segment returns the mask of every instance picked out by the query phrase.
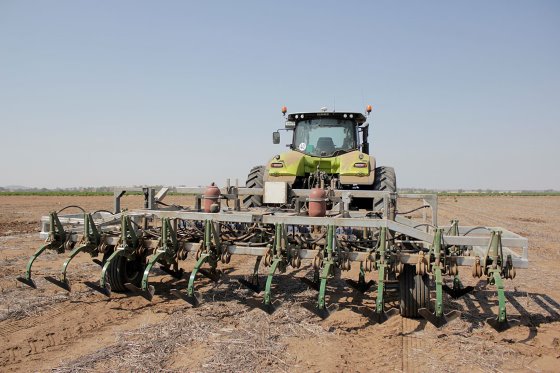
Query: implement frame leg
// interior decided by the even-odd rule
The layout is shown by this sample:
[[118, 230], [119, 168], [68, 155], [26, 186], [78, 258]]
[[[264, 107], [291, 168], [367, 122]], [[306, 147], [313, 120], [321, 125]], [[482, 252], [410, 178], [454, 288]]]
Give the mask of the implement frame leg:
[[65, 284], [68, 288], [69, 291], [70, 289], [70, 285], [66, 275], [68, 266], [71, 261], [76, 255], [84, 250], [89, 246], [87, 245], [82, 245], [72, 250], [69, 256], [64, 263], [63, 263], [60, 277], [60, 281]]
[[269, 313], [273, 313], [275, 310], [273, 303], [271, 300], [271, 288], [273, 277], [279, 265], [282, 260], [281, 258], [274, 258], [270, 267], [265, 286], [265, 290], [263, 300], [263, 309]]
[[34, 262], [37, 258], [39, 256], [47, 249], [51, 247], [51, 242], [40, 247], [31, 257], [26, 267], [26, 271], [24, 277], [18, 276], [17, 280], [33, 288], [36, 288], [36, 283], [32, 280], [31, 275], [31, 269]]
[[451, 321], [459, 317], [461, 313], [456, 310], [451, 311], [444, 315], [443, 308], [443, 288], [442, 286], [443, 282], [441, 269], [439, 266], [435, 266], [433, 269], [435, 276], [436, 288], [435, 311], [436, 312], [432, 313], [426, 308], [422, 308], [418, 310], [419, 314], [435, 326], [439, 328]]
[[506, 307], [506, 301], [504, 289], [504, 284], [498, 269], [492, 270], [492, 276], [495, 284], [497, 288], [498, 298], [498, 302], [499, 310], [497, 318], [491, 318], [487, 319], [488, 324], [489, 324], [496, 330], [501, 332], [507, 329], [511, 326], [507, 318]]
[[59, 279], [54, 278], [50, 276], [46, 276], [45, 279], [50, 282], [68, 291], [71, 291], [71, 287], [66, 275], [68, 265], [73, 258], [80, 252], [88, 248], [87, 244], [75, 248], [72, 250], [69, 256], [65, 261], [62, 266], [61, 275], [60, 273]]
[[327, 281], [332, 269], [334, 262], [328, 260], [324, 262], [324, 266], [321, 272], [320, 279], [319, 291], [317, 305], [317, 314], [322, 318], [329, 317], [330, 313], [326, 306], [325, 297]]
[[164, 251], [160, 251], [155, 254], [151, 256], [149, 261], [143, 273], [141, 284], [141, 288], [139, 289], [132, 284], [127, 284], [125, 285], [128, 289], [138, 293], [143, 297], [149, 301], [152, 301], [155, 292], [155, 288], [149, 284], [149, 274], [151, 269], [166, 252]]
[[196, 276], [203, 264], [209, 260], [210, 256], [208, 253], [203, 253], [196, 263], [194, 268], [190, 275], [188, 284], [186, 298], [183, 298], [194, 307], [198, 306], [200, 303], [200, 299], [197, 298], [195, 294], [194, 287]]

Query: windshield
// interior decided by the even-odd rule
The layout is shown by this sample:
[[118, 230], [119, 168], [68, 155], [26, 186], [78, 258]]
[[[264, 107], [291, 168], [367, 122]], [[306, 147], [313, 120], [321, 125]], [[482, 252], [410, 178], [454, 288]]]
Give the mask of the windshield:
[[339, 152], [346, 152], [357, 148], [355, 122], [348, 120], [329, 118], [314, 119], [298, 121], [294, 133], [294, 137], [293, 148], [310, 155], [319, 156], [333, 156]]

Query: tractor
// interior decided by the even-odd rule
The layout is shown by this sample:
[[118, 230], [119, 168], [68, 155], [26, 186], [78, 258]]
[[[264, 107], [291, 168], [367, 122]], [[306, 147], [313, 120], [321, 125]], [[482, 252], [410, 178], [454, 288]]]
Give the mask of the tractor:
[[[333, 190], [366, 190], [396, 192], [396, 176], [393, 167], [381, 166], [377, 167], [375, 158], [370, 153], [370, 145], [368, 140], [369, 124], [364, 114], [353, 112], [330, 112], [323, 108], [320, 112], [288, 113], [284, 131], [292, 131], [292, 139], [288, 151], [274, 156], [267, 164], [253, 167], [247, 177], [246, 186], [250, 188], [262, 188], [266, 182], [275, 181], [287, 183], [291, 189], [327, 188]], [[353, 198], [350, 209], [380, 210], [383, 200], [379, 198]], [[259, 195], [249, 195], [244, 198], [244, 206], [248, 208], [263, 206], [263, 198]], [[280, 129], [273, 133], [273, 144], [280, 144]], [[372, 109], [369, 104], [366, 109], [368, 117]], [[282, 113], [286, 116], [286, 108], [282, 107]]]

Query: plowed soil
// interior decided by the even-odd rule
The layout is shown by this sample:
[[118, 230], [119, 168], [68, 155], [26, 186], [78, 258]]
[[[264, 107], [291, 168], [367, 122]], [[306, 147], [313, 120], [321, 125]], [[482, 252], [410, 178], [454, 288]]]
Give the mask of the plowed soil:
[[[312, 274], [310, 262], [277, 276], [273, 284], [273, 298], [282, 301], [271, 316], [258, 308], [262, 298], [241, 286], [237, 280], [250, 273], [254, 263], [245, 257], [234, 257], [229, 265], [223, 266], [225, 275], [218, 284], [202, 278], [197, 288], [204, 301], [197, 309], [169, 294], [171, 288], [186, 289], [186, 275], [178, 281], [155, 268], [151, 281], [157, 291], [152, 303], [135, 294], [113, 294], [109, 299], [83, 284], [87, 281], [99, 281], [100, 267], [86, 254], [80, 254], [71, 264], [68, 272], [73, 292], [68, 292], [45, 280], [45, 276], [57, 276], [67, 254], [45, 253], [35, 263], [32, 273], [38, 288], [33, 289], [15, 281], [24, 271], [27, 260], [42, 243], [38, 236], [40, 216], [68, 205], [79, 205], [89, 211], [112, 208], [112, 197], [40, 197], [0, 196], [0, 372], [27, 371], [190, 371], [194, 372], [269, 371], [307, 372], [432, 371], [474, 372], [513, 371], [557, 371], [560, 364], [560, 290], [558, 286], [560, 262], [560, 197], [440, 197], [440, 225], [456, 217], [464, 225], [499, 226], [530, 238], [530, 269], [518, 270], [516, 279], [506, 281], [508, 312], [513, 327], [499, 334], [484, 321], [497, 313], [497, 299], [494, 287], [470, 276], [470, 268], [460, 268], [464, 285], [475, 285], [475, 291], [456, 301], [444, 294], [445, 308], [461, 310], [461, 317], [438, 329], [423, 320], [404, 319], [397, 315], [382, 324], [375, 324], [370, 316], [377, 292], [373, 288], [362, 294], [349, 287], [345, 280], [357, 277], [357, 268], [341, 273], [328, 283], [327, 304], [339, 304], [339, 310], [323, 321], [306, 308], [316, 300], [317, 293], [298, 279]], [[124, 198], [125, 206], [141, 206], [139, 195]], [[188, 275], [195, 259], [189, 258], [181, 264]], [[398, 201], [402, 209], [415, 206], [409, 201]], [[176, 197], [173, 203], [187, 203], [186, 199]], [[368, 279], [375, 279], [376, 273], [367, 273]], [[390, 298], [388, 306], [399, 307]]]

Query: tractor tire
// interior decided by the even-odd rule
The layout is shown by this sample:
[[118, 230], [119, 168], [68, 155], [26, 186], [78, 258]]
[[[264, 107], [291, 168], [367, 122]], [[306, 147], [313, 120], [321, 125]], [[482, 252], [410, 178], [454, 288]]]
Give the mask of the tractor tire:
[[130, 283], [140, 288], [143, 274], [145, 267], [145, 263], [139, 258], [129, 261], [125, 256], [118, 256], [109, 266], [107, 270], [107, 279], [111, 289], [111, 291], [118, 292], [127, 292], [128, 290], [125, 286], [125, 284]]
[[[396, 192], [397, 190], [396, 177], [394, 169], [395, 168], [382, 166], [375, 168], [375, 174], [373, 186], [373, 191], [379, 191]], [[383, 198], [373, 198], [373, 210], [381, 210], [383, 207]], [[392, 207], [392, 211], [396, 211], [396, 201]]]
[[[371, 185], [365, 187], [366, 190], [397, 192], [395, 170], [391, 167], [382, 166], [375, 168], [374, 183]], [[379, 211], [383, 209], [384, 205], [383, 198], [357, 198], [352, 202], [351, 207], [361, 209], [365, 209], [369, 211]], [[396, 202], [391, 205], [391, 211], [396, 211]]]
[[416, 318], [420, 317], [418, 310], [422, 308], [429, 308], [430, 301], [429, 278], [427, 274], [423, 275], [416, 274], [416, 267], [413, 265], [405, 264], [403, 272], [399, 275], [400, 287], [400, 313], [403, 317], [412, 318]]
[[[246, 188], [263, 188], [264, 182], [265, 166], [261, 165], [262, 166], [256, 166], [252, 168], [248, 175], [246, 183]], [[262, 206], [263, 202], [262, 196], [258, 195], [248, 195], [243, 198], [243, 204], [245, 208], [258, 207]]]

